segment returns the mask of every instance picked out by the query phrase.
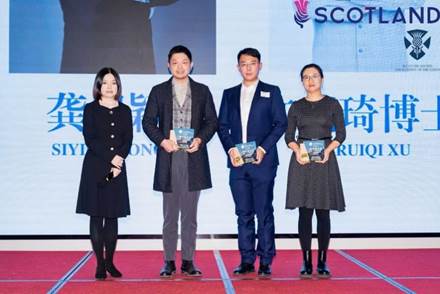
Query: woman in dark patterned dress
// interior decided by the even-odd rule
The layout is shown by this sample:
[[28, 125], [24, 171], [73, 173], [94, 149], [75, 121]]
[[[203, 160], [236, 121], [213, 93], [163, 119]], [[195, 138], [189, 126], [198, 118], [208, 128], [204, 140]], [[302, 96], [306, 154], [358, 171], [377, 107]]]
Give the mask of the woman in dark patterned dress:
[[122, 277], [121, 272], [114, 266], [113, 257], [116, 248], [118, 229], [118, 218], [126, 216], [130, 214], [125, 158], [128, 156], [133, 137], [132, 116], [130, 108], [118, 100], [121, 96], [121, 81], [118, 73], [113, 68], [102, 68], [96, 76], [93, 91], [94, 101], [85, 105], [83, 119], [83, 135], [88, 149], [84, 159], [79, 190], [76, 212], [90, 215], [90, 236], [97, 263], [95, 278], [101, 280], [106, 278], [108, 271], [112, 277]]
[[[327, 254], [330, 238], [330, 210], [345, 211], [345, 204], [339, 169], [334, 151], [345, 139], [346, 134], [342, 108], [337, 100], [321, 93], [321, 88], [324, 76], [321, 68], [315, 64], [308, 64], [302, 69], [300, 77], [306, 92], [306, 97], [294, 102], [291, 106], [288, 113], [288, 125], [285, 137], [286, 144], [293, 151], [289, 167], [288, 178], [286, 204], [287, 209], [299, 208], [299, 215], [298, 230], [303, 256], [303, 262], [300, 272], [300, 278], [311, 278], [313, 270], [311, 245], [312, 235], [312, 216], [315, 211], [317, 218], [318, 252], [317, 273], [320, 278], [330, 278], [330, 271], [326, 264]], [[303, 141], [323, 140], [325, 146], [321, 160], [305, 162], [301, 154], [300, 145]], [[334, 127], [336, 135], [332, 139], [332, 131]], [[298, 129], [298, 137], [295, 136]]]

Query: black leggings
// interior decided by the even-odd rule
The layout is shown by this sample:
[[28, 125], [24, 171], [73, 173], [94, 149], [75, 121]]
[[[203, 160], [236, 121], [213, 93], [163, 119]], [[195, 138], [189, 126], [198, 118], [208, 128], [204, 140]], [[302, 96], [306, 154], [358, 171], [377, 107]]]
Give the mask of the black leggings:
[[[98, 264], [102, 264], [105, 262], [112, 264], [113, 262], [113, 257], [116, 247], [117, 238], [118, 232], [118, 218], [109, 218], [90, 216], [90, 236], [93, 249], [97, 259]], [[104, 247], [105, 249], [105, 259], [104, 256]]]
[[[314, 209], [304, 208], [299, 208], [299, 212], [298, 231], [302, 250], [311, 250], [312, 234], [312, 220]], [[322, 209], [315, 209], [317, 218], [317, 225], [318, 247], [319, 250], [327, 250], [329, 245], [330, 237], [330, 211]]]

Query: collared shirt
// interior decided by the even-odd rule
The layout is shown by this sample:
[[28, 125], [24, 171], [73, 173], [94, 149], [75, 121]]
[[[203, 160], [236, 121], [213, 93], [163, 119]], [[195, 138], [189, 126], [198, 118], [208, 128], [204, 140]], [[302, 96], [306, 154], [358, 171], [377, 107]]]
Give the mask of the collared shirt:
[[255, 83], [249, 86], [245, 86], [243, 83], [241, 87], [240, 102], [241, 126], [242, 126], [242, 142], [245, 143], [247, 142], [247, 127], [249, 115], [254, 95], [255, 95], [256, 88], [259, 81], [257, 80]]

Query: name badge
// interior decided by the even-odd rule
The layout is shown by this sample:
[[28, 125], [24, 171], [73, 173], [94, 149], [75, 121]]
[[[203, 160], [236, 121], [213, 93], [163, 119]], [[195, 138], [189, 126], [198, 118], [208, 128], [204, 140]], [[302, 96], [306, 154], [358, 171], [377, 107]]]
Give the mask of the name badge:
[[270, 92], [261, 91], [260, 94], [260, 96], [266, 98], [270, 98]]

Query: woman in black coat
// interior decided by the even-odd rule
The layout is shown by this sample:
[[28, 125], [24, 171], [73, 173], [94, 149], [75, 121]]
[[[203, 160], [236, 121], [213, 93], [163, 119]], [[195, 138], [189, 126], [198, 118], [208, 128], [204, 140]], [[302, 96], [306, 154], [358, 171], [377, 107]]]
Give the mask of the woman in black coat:
[[121, 277], [122, 275], [114, 265], [113, 258], [116, 247], [118, 228], [118, 217], [124, 217], [130, 214], [126, 168], [124, 159], [128, 156], [133, 137], [132, 116], [130, 108], [118, 100], [121, 95], [121, 81], [118, 73], [113, 68], [103, 68], [97, 73], [94, 84], [93, 93], [94, 101], [85, 105], [83, 119], [83, 135], [88, 149], [84, 159], [79, 190], [76, 212], [90, 215], [90, 235], [93, 249], [97, 260], [96, 279], [104, 280], [107, 272], [113, 277]]

